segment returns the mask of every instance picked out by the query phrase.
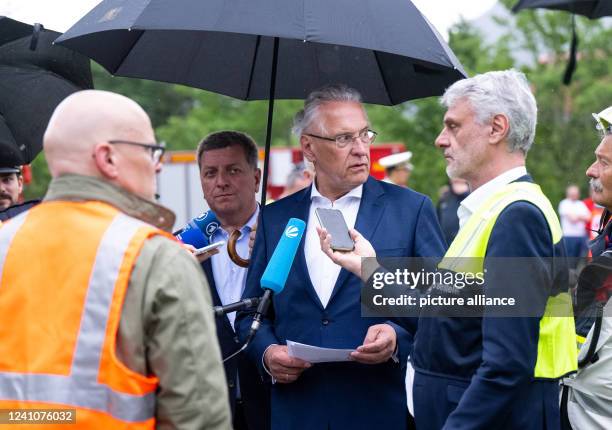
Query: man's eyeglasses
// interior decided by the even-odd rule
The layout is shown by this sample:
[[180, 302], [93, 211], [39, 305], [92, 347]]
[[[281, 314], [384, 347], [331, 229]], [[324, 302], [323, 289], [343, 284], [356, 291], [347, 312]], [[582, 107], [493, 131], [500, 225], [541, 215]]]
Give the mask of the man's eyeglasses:
[[107, 143], [114, 144], [124, 144], [142, 147], [148, 149], [151, 154], [151, 158], [154, 164], [158, 164], [160, 161], [165, 151], [165, 146], [154, 143], [155, 144], [136, 142], [132, 141], [120, 140], [111, 140]]
[[364, 144], [369, 145], [373, 143], [376, 138], [377, 134], [374, 130], [367, 129], [362, 130], [355, 136], [351, 134], [342, 134], [332, 138], [310, 134], [304, 133], [304, 135], [324, 140], [335, 142], [338, 148], [343, 148], [350, 144], [354, 144], [357, 139], [361, 140]]

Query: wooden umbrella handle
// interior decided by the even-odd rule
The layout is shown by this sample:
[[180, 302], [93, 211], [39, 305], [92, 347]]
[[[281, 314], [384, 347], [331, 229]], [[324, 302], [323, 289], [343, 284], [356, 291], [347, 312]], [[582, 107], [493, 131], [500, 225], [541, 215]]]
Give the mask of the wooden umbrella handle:
[[250, 260], [245, 260], [239, 256], [236, 250], [236, 244], [241, 234], [240, 230], [234, 230], [230, 235], [227, 246], [227, 250], [231, 260], [237, 265], [245, 268], [249, 266]]

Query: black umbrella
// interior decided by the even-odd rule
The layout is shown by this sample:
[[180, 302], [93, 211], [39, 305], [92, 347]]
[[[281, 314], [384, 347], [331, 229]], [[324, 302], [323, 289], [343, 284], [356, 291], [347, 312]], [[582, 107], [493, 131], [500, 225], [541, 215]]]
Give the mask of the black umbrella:
[[[520, 0], [511, 10], [516, 13], [524, 9], [534, 9], [541, 8], [553, 10], [565, 11], [585, 16], [591, 19], [600, 18], [606, 16], [612, 16], [612, 0]], [[572, 16], [572, 36], [569, 59], [563, 78], [563, 84], [569, 85], [577, 65], [577, 60], [576, 56], [578, 43], [578, 38], [576, 33], [574, 16]]]
[[29, 164], [42, 149], [42, 138], [49, 119], [56, 106], [68, 95], [78, 90], [92, 87], [89, 59], [66, 48], [52, 45], [59, 33], [43, 29], [39, 24], [32, 26], [4, 17], [0, 17], [0, 167]]
[[612, 16], [612, 0], [521, 0], [512, 8], [513, 12], [517, 12], [523, 9], [546, 8], [546, 9], [566, 11], [585, 16], [592, 19], [599, 18], [606, 16]]
[[89, 56], [115, 75], [143, 78], [183, 84], [208, 90], [245, 100], [270, 100], [269, 104], [262, 198], [264, 203], [274, 99], [304, 99], [310, 91], [325, 84], [342, 82], [361, 91], [365, 102], [392, 105], [408, 100], [441, 94], [451, 83], [466, 76], [462, 66], [437, 32], [409, 0], [219, 0], [186, 0], [178, 4], [172, 0], [104, 0], [63, 35], [56, 42]]

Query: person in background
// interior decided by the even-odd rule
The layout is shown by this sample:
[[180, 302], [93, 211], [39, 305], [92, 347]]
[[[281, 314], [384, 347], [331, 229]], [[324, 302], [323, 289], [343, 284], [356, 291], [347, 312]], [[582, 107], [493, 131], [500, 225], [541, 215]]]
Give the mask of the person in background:
[[[564, 430], [574, 429], [605, 430], [612, 428], [612, 317], [612, 241], [612, 222], [599, 228], [600, 235], [590, 243], [593, 259], [583, 270], [579, 278], [577, 298], [587, 297], [586, 303], [577, 302], [577, 308], [601, 308], [601, 314], [595, 318], [587, 311], [585, 321], [578, 320], [578, 333], [583, 343], [578, 356], [580, 368], [576, 374], [565, 379], [562, 401], [562, 409], [566, 408], [567, 415], [562, 416]], [[607, 210], [609, 214], [612, 209], [612, 105], [594, 116], [598, 129], [601, 134], [601, 140], [595, 151], [595, 160], [585, 173], [590, 179], [591, 196], [594, 202]], [[582, 324], [589, 321], [590, 327]]]
[[156, 179], [164, 147], [157, 144], [149, 117], [139, 105], [124, 96], [102, 91], [88, 90], [72, 94], [56, 107], [44, 135], [44, 149], [52, 179], [43, 202], [8, 221], [0, 230], [0, 332], [0, 409], [68, 408], [76, 411], [76, 421], [68, 426], [75, 429], [108, 428], [226, 430], [232, 427], [219, 345], [215, 337], [210, 292], [196, 259], [168, 233], [176, 218], [171, 211], [155, 203]]
[[9, 219], [23, 212], [40, 203], [40, 200], [35, 199], [20, 203], [18, 203], [23, 189], [23, 179], [21, 169], [17, 166], [11, 166], [7, 167], [0, 167], [0, 225]]
[[307, 187], [312, 183], [314, 176], [314, 167], [310, 161], [306, 159], [302, 162], [295, 164], [287, 179], [287, 183], [282, 193], [280, 194], [279, 199], [283, 198]]
[[393, 154], [383, 157], [378, 161], [381, 166], [385, 168], [385, 177], [382, 181], [404, 187], [408, 187], [409, 179], [414, 167], [410, 162], [412, 155], [411, 151], [404, 152]]
[[15, 166], [11, 166], [9, 167], [0, 167], [0, 210], [3, 210], [18, 203], [23, 189], [23, 180], [20, 167]]
[[437, 209], [437, 213], [440, 224], [447, 243], [452, 243], [459, 229], [459, 218], [457, 214], [460, 204], [469, 194], [469, 185], [465, 180], [458, 178], [449, 178], [448, 190], [443, 193], [438, 202]]
[[[219, 131], [209, 135], [200, 142], [197, 149], [197, 157], [203, 194], [208, 205], [217, 218], [220, 224], [210, 238], [211, 243], [222, 241], [226, 242], [219, 251], [201, 263], [207, 278], [214, 305], [221, 306], [239, 301], [244, 290], [247, 271], [247, 267], [240, 267], [230, 259], [227, 248], [229, 239], [233, 232], [240, 232], [236, 244], [236, 252], [245, 259], [250, 255], [249, 236], [255, 227], [259, 211], [256, 195], [260, 184], [261, 172], [257, 164], [258, 149], [253, 139], [245, 133], [234, 131]], [[233, 425], [236, 430], [267, 430], [270, 426], [270, 389], [258, 375], [257, 367], [247, 359], [243, 353], [223, 363], [224, 364], [233, 415]], [[233, 312], [217, 318], [217, 337], [221, 346], [223, 357], [228, 357], [241, 346], [234, 330], [235, 313]]]
[[576, 266], [577, 259], [586, 255], [587, 243], [586, 224], [591, 220], [591, 214], [588, 208], [580, 198], [580, 190], [577, 185], [571, 184], [566, 189], [566, 198], [560, 202], [558, 210], [567, 251], [567, 255], [570, 259], [572, 266]]

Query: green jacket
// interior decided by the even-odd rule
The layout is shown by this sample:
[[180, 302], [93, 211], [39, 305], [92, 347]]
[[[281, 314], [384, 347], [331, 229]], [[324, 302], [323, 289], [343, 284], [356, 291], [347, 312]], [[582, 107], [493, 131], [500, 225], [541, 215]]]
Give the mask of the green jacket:
[[[130, 369], [144, 375], [155, 375], [160, 379], [156, 400], [157, 429], [232, 429], [227, 391], [219, 346], [217, 341], [210, 292], [204, 275], [196, 259], [176, 243], [163, 236], [155, 236], [146, 241], [135, 264], [124, 301], [116, 343], [118, 358]], [[174, 215], [170, 210], [132, 194], [105, 181], [88, 176], [67, 175], [53, 179], [44, 200], [64, 200], [75, 201], [94, 200], [109, 203], [128, 215], [169, 231], [174, 223]]]

